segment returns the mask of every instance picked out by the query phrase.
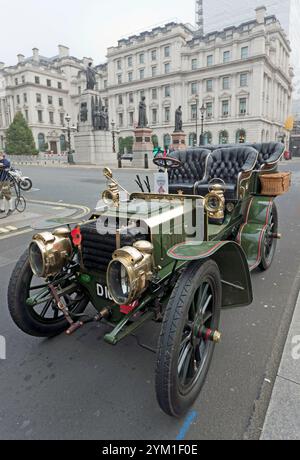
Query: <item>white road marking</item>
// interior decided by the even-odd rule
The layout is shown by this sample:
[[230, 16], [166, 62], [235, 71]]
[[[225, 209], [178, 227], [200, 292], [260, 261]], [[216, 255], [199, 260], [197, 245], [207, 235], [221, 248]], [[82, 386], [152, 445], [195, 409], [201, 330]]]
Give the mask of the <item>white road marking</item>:
[[0, 233], [9, 233], [9, 230], [6, 228], [0, 228]]
[[6, 229], [8, 229], [10, 231], [16, 231], [19, 229], [17, 227], [11, 226], [7, 226]]

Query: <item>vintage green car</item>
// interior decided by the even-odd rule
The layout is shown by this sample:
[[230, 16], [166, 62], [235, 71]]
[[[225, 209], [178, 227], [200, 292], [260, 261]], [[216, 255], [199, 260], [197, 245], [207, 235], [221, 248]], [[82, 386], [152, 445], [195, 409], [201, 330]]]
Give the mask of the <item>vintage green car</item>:
[[[158, 157], [154, 161], [161, 171], [168, 171], [170, 194], [146, 193], [142, 191], [128, 194], [114, 178], [109, 168], [104, 171], [108, 186], [96, 211], [86, 223], [69, 223], [53, 231], [44, 231], [34, 236], [28, 249], [20, 259], [11, 277], [8, 294], [8, 305], [12, 318], [22, 331], [35, 337], [52, 337], [64, 331], [69, 335], [90, 322], [104, 321], [112, 330], [104, 337], [107, 343], [114, 345], [135, 332], [148, 321], [162, 322], [162, 327], [157, 350], [156, 391], [159, 404], [168, 415], [179, 417], [186, 413], [197, 398], [204, 384], [211, 362], [215, 345], [222, 338], [219, 329], [221, 309], [246, 306], [252, 303], [253, 297], [250, 272], [256, 268], [267, 269], [272, 264], [278, 237], [278, 217], [274, 198], [288, 191], [291, 174], [277, 173], [277, 167], [284, 150], [283, 144], [256, 144], [240, 146], [213, 146], [176, 152], [169, 158]], [[97, 311], [91, 315], [89, 303]]]

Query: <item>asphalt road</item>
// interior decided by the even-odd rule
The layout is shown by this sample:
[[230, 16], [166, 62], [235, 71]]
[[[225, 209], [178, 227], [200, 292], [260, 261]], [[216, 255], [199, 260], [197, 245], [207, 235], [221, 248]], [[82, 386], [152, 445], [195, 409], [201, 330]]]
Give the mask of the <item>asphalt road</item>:
[[[114, 348], [102, 342], [107, 329], [102, 325], [89, 325], [70, 338], [63, 335], [51, 340], [34, 339], [21, 333], [12, 323], [7, 310], [6, 294], [9, 278], [15, 262], [28, 243], [31, 235], [23, 235], [0, 241], [0, 254], [4, 261], [0, 266], [0, 335], [5, 337], [7, 345], [7, 359], [0, 361], [1, 376], [0, 383], [0, 439], [135, 439], [172, 440], [176, 439], [185, 421], [170, 419], [161, 412], [156, 402], [154, 387], [155, 355], [137, 346], [135, 338], [129, 338]], [[279, 363], [280, 353], [274, 354], [284, 340], [282, 333], [285, 329], [293, 308], [293, 293], [300, 264], [300, 218], [299, 194], [300, 190], [300, 162], [287, 165], [294, 173], [294, 184], [291, 194], [278, 199], [279, 213], [283, 238], [279, 243], [276, 259], [271, 269], [267, 273], [255, 272], [253, 276], [254, 302], [250, 307], [223, 312], [221, 328], [224, 340], [217, 348], [206, 385], [193, 410], [195, 418], [186, 435], [186, 439], [242, 439], [248, 431], [251, 420], [255, 413], [252, 425], [255, 433], [259, 432], [268, 401], [263, 390]], [[37, 190], [30, 195], [38, 199], [87, 205], [93, 207], [103, 186], [101, 171], [76, 169], [68, 170], [32, 168], [30, 174]], [[143, 342], [155, 348], [160, 326], [151, 323], [138, 333]]]

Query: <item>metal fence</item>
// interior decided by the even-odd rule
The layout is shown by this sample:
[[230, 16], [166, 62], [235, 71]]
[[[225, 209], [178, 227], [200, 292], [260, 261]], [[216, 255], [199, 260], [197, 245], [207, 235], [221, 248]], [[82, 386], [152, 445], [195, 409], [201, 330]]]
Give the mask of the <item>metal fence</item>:
[[52, 154], [40, 153], [37, 155], [11, 155], [10, 158], [12, 165], [21, 165], [25, 166], [30, 165], [38, 165], [42, 166], [55, 165], [57, 166], [62, 165], [66, 165], [68, 162], [68, 158], [67, 154]]

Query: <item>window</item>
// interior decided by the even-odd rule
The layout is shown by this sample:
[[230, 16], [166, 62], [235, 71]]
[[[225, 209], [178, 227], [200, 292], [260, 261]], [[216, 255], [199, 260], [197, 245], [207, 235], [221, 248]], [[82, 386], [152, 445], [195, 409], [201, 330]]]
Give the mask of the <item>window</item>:
[[240, 115], [245, 115], [247, 111], [247, 99], [245, 98], [241, 98], [239, 101], [239, 111]]
[[144, 64], [145, 62], [145, 57], [144, 53], [141, 53], [139, 56], [139, 62], [140, 64]]
[[158, 67], [154, 66], [152, 68], [152, 77], [155, 77], [157, 74], [157, 68]]
[[152, 61], [156, 61], [157, 59], [157, 50], [152, 50], [151, 53], [151, 59]]
[[171, 143], [171, 136], [169, 134], [165, 134], [167, 135], [164, 135], [163, 140], [164, 144], [164, 148], [167, 150], [170, 147]]
[[208, 132], [205, 132], [203, 136], [203, 144], [205, 145], [212, 144], [212, 134], [209, 130]]
[[23, 97], [24, 104], [26, 104], [28, 100], [27, 98], [27, 94], [25, 93], [24, 92]]
[[38, 136], [38, 148], [40, 152], [44, 151], [45, 145], [45, 137], [43, 133], [39, 133]]
[[167, 85], [166, 87], [165, 85], [164, 91], [165, 97], [170, 97], [171, 95], [171, 89], [169, 85]]
[[122, 75], [120, 74], [117, 75], [117, 80], [118, 84], [122, 84]]
[[124, 96], [120, 95], [118, 97], [118, 103], [119, 105], [123, 105], [123, 97]]
[[78, 88], [78, 94], [81, 95], [82, 91], [82, 89], [80, 85]]
[[192, 120], [196, 120], [197, 116], [197, 104], [192, 104], [191, 107], [191, 118]]
[[223, 131], [221, 131], [219, 135], [219, 144], [228, 144], [229, 140], [229, 136], [227, 131], [225, 130]]
[[242, 47], [241, 50], [241, 59], [248, 59], [249, 55], [249, 50], [248, 46], [246, 47]]
[[223, 117], [227, 117], [229, 114], [229, 102], [228, 100], [224, 100], [223, 102], [222, 100], [222, 115]]
[[128, 75], [128, 82], [132, 82], [133, 78], [133, 72], [129, 72]]
[[42, 98], [41, 94], [37, 93], [39, 94], [36, 94], [36, 101], [37, 103], [41, 103], [42, 102]]
[[189, 146], [196, 146], [197, 142], [197, 138], [196, 133], [190, 133], [189, 138]]
[[25, 80], [26, 82], [25, 77], [23, 74], [22, 79], [22, 84], [25, 84]]
[[198, 92], [198, 84], [196, 82], [192, 82], [191, 85], [191, 93], [192, 95], [196, 95]]
[[133, 126], [134, 122], [134, 112], [129, 112], [129, 126]]
[[58, 89], [62, 89], [62, 83], [60, 82], [58, 82]]
[[60, 138], [60, 148], [61, 152], [65, 152], [67, 150], [66, 145], [66, 140], [65, 135], [61, 135]]
[[59, 106], [62, 107], [63, 107], [64, 103], [63, 102], [63, 98], [59, 98]]
[[223, 90], [228, 90], [230, 87], [230, 78], [228, 77], [224, 77], [222, 81], [222, 84]]
[[213, 116], [213, 106], [212, 102], [207, 102], [206, 105], [206, 115], [207, 119], [211, 119]]
[[60, 113], [60, 122], [61, 126], [64, 126], [65, 122], [64, 117], [64, 113]]
[[207, 58], [207, 65], [208, 67], [213, 65], [213, 55], [208, 55]]
[[104, 89], [108, 88], [107, 87], [107, 80], [104, 80]]
[[117, 70], [121, 70], [122, 68], [121, 60], [117, 60]]
[[157, 109], [152, 109], [152, 122], [153, 124], [157, 124], [158, 119], [157, 118]]
[[170, 46], [166, 46], [164, 49], [164, 56], [165, 58], [169, 58], [171, 53], [170, 48]]
[[48, 103], [49, 105], [53, 105], [53, 97], [52, 96], [48, 96]]
[[236, 134], [236, 143], [240, 143], [241, 144], [246, 142], [246, 131], [244, 130], [238, 130]]
[[170, 109], [171, 108], [167, 107], [165, 109], [165, 120], [166, 124], [168, 122], [170, 122]]
[[43, 123], [43, 112], [40, 110], [38, 110], [38, 121], [39, 123]]
[[18, 86], [18, 78], [15, 78], [15, 85]]
[[228, 63], [230, 60], [230, 51], [227, 51], [223, 52], [223, 63]]
[[25, 118], [27, 122], [29, 121], [29, 117], [28, 110], [25, 110]]
[[123, 127], [123, 113], [119, 113], [119, 126], [122, 127]]
[[170, 72], [171, 68], [170, 63], [166, 63], [164, 66], [165, 70], [165, 74], [171, 73]]
[[133, 60], [132, 56], [129, 56], [127, 60], [128, 66], [130, 69], [133, 65]]
[[54, 124], [54, 113], [53, 112], [49, 112], [49, 120], [50, 124]]
[[213, 89], [213, 81], [214, 80], [210, 79], [206, 81], [206, 88], [207, 92], [211, 92]]
[[47, 86], [50, 87], [52, 86], [51, 80], [49, 79], [47, 79]]
[[198, 66], [198, 62], [197, 59], [192, 59], [191, 64], [192, 71], [193, 70], [197, 70]]
[[140, 98], [142, 99], [145, 95], [145, 91], [143, 90], [141, 90], [140, 93]]
[[20, 105], [20, 95], [17, 95], [17, 104]]
[[155, 100], [157, 99], [157, 89], [155, 88], [153, 89], [152, 90], [152, 99]]
[[38, 84], [39, 86], [40, 82], [40, 78], [37, 76], [35, 76], [35, 84]]
[[240, 74], [240, 86], [243, 87], [249, 86], [248, 85], [248, 75], [247, 73], [244, 73]]
[[134, 102], [134, 95], [131, 91], [131, 93], [129, 93], [129, 104], [133, 104]]
[[145, 78], [145, 70], [144, 69], [140, 69], [139, 73], [140, 77], [140, 81], [141, 80]]

